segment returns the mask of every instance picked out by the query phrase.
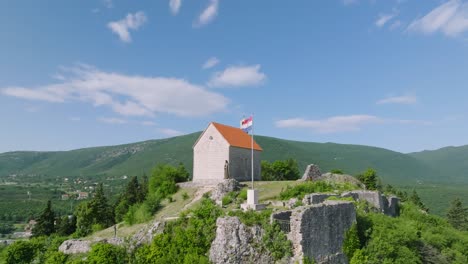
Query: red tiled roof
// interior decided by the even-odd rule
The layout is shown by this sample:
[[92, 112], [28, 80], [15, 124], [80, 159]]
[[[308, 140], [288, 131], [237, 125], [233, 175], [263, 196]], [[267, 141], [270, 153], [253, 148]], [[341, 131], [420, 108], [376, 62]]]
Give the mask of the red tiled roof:
[[[214, 126], [221, 134], [227, 141], [231, 146], [243, 148], [251, 149], [251, 137], [245, 132], [239, 128], [234, 127], [212, 122]], [[262, 151], [262, 149], [254, 140], [253, 143], [253, 149], [256, 150]]]

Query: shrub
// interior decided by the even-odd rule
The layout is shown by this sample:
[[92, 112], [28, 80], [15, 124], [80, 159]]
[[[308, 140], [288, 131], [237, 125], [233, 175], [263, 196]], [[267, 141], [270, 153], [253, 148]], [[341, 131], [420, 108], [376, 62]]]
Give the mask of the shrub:
[[89, 254], [87, 259], [89, 264], [123, 264], [127, 263], [127, 253], [123, 247], [116, 246], [109, 244], [98, 243], [93, 246]]
[[6, 252], [6, 263], [9, 264], [14, 264], [31, 263], [35, 257], [36, 249], [32, 242], [26, 241], [18, 241], [14, 243], [7, 247]]
[[340, 174], [340, 175], [344, 174], [342, 170], [338, 169], [332, 169], [330, 172], [333, 174]]
[[285, 160], [278, 160], [271, 163], [264, 161], [261, 162], [262, 180], [266, 181], [289, 180], [296, 180], [300, 177], [300, 173], [298, 167], [297, 161], [293, 159], [289, 159]]
[[189, 194], [188, 196], [187, 192], [183, 192], [182, 194], [182, 198], [184, 201], [188, 199], [189, 199]]
[[191, 211], [191, 217], [184, 217], [172, 222], [168, 222], [162, 234], [156, 235], [151, 245], [138, 250], [135, 255], [135, 259], [138, 259], [138, 263], [193, 263], [209, 263], [206, 255], [216, 234], [216, 219], [222, 214], [222, 210], [214, 204], [214, 202], [208, 199], [203, 199], [200, 206]]
[[330, 192], [336, 190], [343, 191], [357, 189], [357, 187], [349, 183], [329, 183], [322, 181], [318, 181], [312, 182], [308, 181], [297, 185], [293, 187], [288, 185], [285, 190], [280, 191], [280, 199], [284, 200], [292, 198], [299, 198], [303, 199], [304, 195], [316, 192]]
[[360, 249], [360, 241], [359, 239], [357, 225], [353, 224], [350, 229], [346, 232], [345, 236], [345, 240], [343, 242], [343, 251], [346, 255], [348, 258], [348, 260], [351, 260], [356, 250]]
[[239, 193], [238, 198], [243, 201], [247, 200], [247, 189], [242, 189]]
[[286, 256], [292, 256], [292, 245], [291, 241], [287, 239], [286, 235], [282, 232], [278, 223], [275, 222], [271, 225], [267, 225], [263, 228], [265, 228], [265, 233], [263, 237], [262, 241], [266, 248], [270, 253], [275, 260], [279, 260]]

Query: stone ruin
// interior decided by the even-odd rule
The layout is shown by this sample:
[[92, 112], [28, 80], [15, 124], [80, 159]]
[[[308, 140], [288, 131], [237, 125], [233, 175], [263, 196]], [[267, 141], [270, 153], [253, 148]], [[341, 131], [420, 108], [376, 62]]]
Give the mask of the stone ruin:
[[311, 164], [309, 165], [308, 165], [301, 179], [303, 181], [308, 181], [306, 180], [313, 181], [319, 179], [322, 175], [322, 174], [319, 167], [317, 165]]
[[293, 210], [273, 213], [271, 217], [271, 221], [278, 222], [281, 228], [292, 242], [293, 250], [293, 256], [291, 263], [302, 263], [303, 258], [306, 257], [318, 263], [347, 263], [347, 259], [345, 255], [342, 251], [342, 246], [345, 238], [345, 234], [356, 220], [356, 213], [353, 203], [348, 201], [329, 200], [322, 203], [299, 207]]
[[274, 263], [274, 259], [266, 252], [255, 246], [261, 243], [263, 232], [263, 230], [258, 226], [249, 227], [241, 223], [238, 217], [222, 217], [217, 219], [216, 226], [217, 224], [216, 236], [211, 245], [209, 254], [209, 258], [212, 263]]

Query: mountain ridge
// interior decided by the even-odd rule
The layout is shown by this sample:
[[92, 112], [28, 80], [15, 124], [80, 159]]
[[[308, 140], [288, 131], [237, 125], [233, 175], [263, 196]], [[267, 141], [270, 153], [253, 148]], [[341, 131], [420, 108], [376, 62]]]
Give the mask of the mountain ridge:
[[[192, 168], [192, 147], [201, 132], [197, 132], [189, 134], [170, 138], [148, 140], [111, 146], [100, 146], [64, 151], [14, 151], [0, 154], [0, 177], [5, 177], [12, 174], [26, 174], [43, 175], [47, 177], [72, 176], [104, 176], [139, 175], [149, 172], [157, 163], [166, 163], [175, 164], [182, 162], [190, 172]], [[353, 144], [345, 144], [329, 142], [325, 143], [307, 142], [256, 135], [255, 139], [263, 148], [262, 159], [272, 161], [279, 159], [293, 158], [297, 160], [301, 171], [310, 163], [318, 164], [325, 172], [334, 169], [340, 169], [350, 174], [356, 174], [363, 171], [369, 167], [375, 168], [386, 182], [394, 184], [408, 184], [408, 177], [411, 179], [409, 183], [414, 184], [418, 181], [431, 181], [440, 179], [440, 172], [427, 166], [425, 162], [414, 156], [378, 147]]]

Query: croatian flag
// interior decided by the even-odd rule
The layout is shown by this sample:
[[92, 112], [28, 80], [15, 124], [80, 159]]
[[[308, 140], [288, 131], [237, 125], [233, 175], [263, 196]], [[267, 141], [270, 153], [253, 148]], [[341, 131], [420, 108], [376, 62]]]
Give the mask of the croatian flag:
[[240, 122], [240, 127], [243, 131], [248, 133], [252, 128], [253, 124], [253, 118], [251, 115], [250, 117], [243, 119]]

